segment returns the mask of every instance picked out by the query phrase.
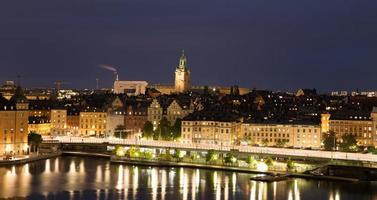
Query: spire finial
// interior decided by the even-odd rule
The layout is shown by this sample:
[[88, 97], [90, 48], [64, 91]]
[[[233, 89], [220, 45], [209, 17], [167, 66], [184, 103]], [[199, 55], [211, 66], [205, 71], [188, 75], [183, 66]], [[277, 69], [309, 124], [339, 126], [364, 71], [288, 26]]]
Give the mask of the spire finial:
[[182, 55], [184, 55], [184, 49], [182, 49]]
[[17, 77], [17, 86], [20, 87], [21, 85], [21, 75], [18, 74]]

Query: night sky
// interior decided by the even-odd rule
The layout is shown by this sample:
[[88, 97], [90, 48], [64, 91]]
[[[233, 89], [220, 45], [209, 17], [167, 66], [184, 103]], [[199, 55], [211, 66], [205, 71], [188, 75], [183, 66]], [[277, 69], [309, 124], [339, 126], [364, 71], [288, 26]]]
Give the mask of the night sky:
[[121, 80], [145, 80], [151, 83], [172, 84], [179, 56], [183, 48], [188, 58], [188, 65], [192, 73], [192, 85], [238, 85], [251, 88], [294, 91], [298, 88], [316, 88], [324, 92], [332, 90], [377, 90], [377, 0], [371, 0], [148, 0], [2, 0], [0, 6], [0, 81], [16, 79], [17, 74], [22, 75], [22, 84], [26, 87], [52, 87], [55, 79], [70, 82], [65, 88], [95, 88], [95, 78], [100, 78], [100, 87], [111, 87], [113, 77], [112, 73], [100, 68], [98, 64], [109, 64], [118, 68]]

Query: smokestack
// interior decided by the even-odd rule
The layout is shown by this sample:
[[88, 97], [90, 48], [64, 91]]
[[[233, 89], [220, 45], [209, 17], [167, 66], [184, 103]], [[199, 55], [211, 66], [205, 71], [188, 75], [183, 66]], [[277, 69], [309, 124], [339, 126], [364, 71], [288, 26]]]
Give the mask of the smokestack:
[[105, 65], [101, 64], [100, 67], [102, 68], [113, 72], [115, 77], [115, 81], [118, 81], [119, 79], [118, 75], [117, 70], [116, 68], [109, 65]]
[[96, 88], [98, 91], [99, 87], [99, 78], [96, 78]]

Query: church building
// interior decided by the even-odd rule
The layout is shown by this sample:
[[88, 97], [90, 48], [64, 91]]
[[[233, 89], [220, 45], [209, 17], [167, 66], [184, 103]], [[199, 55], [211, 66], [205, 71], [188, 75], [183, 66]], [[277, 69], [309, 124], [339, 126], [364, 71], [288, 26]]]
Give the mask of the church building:
[[183, 93], [188, 91], [188, 89], [189, 91], [191, 86], [190, 83], [190, 72], [187, 67], [187, 59], [185, 55], [184, 54], [184, 50], [179, 60], [179, 64], [175, 71], [175, 92], [179, 93]]

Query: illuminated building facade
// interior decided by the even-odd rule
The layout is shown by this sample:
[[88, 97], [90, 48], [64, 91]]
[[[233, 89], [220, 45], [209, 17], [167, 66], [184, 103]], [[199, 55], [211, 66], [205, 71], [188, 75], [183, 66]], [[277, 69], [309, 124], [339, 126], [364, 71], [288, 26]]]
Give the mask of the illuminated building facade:
[[277, 146], [281, 145], [289, 147], [302, 148], [321, 148], [321, 128], [319, 124], [269, 124], [247, 123], [242, 124], [240, 139], [243, 140], [247, 140], [254, 144], [262, 146]]
[[342, 136], [349, 134], [353, 135], [357, 141], [359, 146], [377, 146], [377, 109], [375, 106], [371, 112], [355, 111], [347, 111], [335, 112], [331, 114], [323, 114], [321, 120], [322, 118], [322, 125], [325, 131], [327, 126], [329, 131], [334, 132], [339, 140], [340, 140]]
[[28, 154], [28, 140], [27, 142], [28, 134], [28, 122], [29, 112], [28, 108], [29, 104], [20, 87], [17, 87], [15, 93], [9, 101], [0, 95], [0, 155], [11, 154], [19, 155], [22, 154]]
[[83, 111], [81, 112], [80, 113], [80, 120], [79, 131], [81, 135], [86, 136], [102, 136], [106, 134], [107, 114], [106, 112], [87, 111]]
[[65, 135], [65, 134], [67, 130], [67, 110], [63, 109], [52, 109], [50, 114], [51, 130], [51, 134], [54, 135]]
[[181, 142], [184, 143], [208, 144], [225, 145], [231, 145], [235, 143], [239, 134], [240, 129], [241, 125], [239, 122], [229, 121], [195, 120], [182, 120], [181, 135]]
[[154, 129], [156, 129], [157, 128], [159, 123], [163, 116], [163, 109], [157, 99], [153, 99], [152, 103], [150, 105], [147, 110], [148, 116], [148, 121], [150, 121], [153, 125]]
[[190, 80], [190, 72], [187, 67], [187, 60], [185, 54], [184, 56], [184, 52], [182, 52], [182, 54], [179, 60], [179, 64], [175, 72], [175, 92], [180, 93], [186, 92], [189, 90], [190, 90], [191, 85]]

